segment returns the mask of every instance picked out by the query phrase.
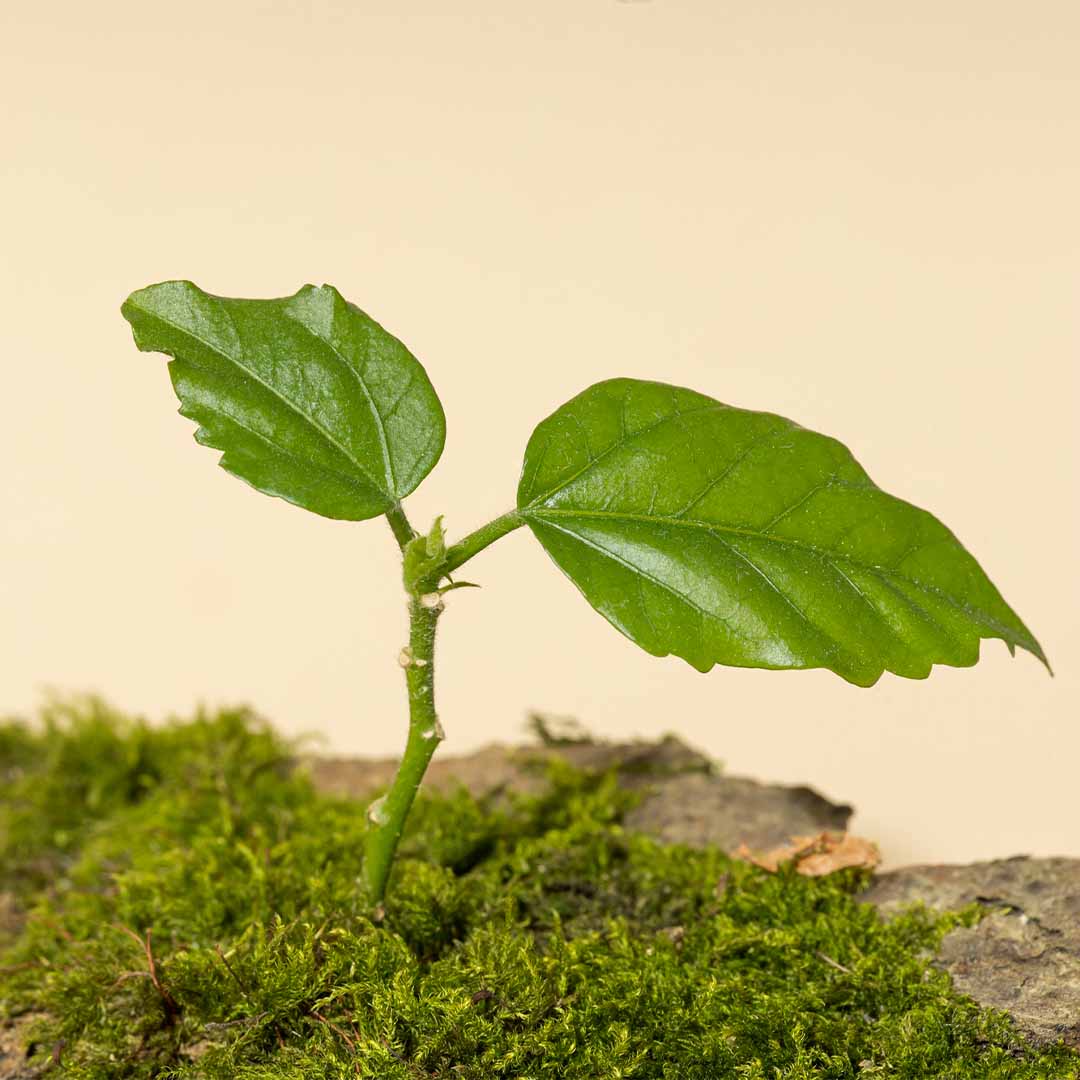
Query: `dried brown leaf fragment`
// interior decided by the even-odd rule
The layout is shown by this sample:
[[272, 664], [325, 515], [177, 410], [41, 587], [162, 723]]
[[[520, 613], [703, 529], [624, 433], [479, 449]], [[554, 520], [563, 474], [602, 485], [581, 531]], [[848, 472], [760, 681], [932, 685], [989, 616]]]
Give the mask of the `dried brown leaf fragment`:
[[789, 842], [764, 852], [753, 852], [744, 842], [732, 854], [734, 858], [749, 862], [769, 872], [776, 872], [783, 863], [794, 863], [797, 873], [807, 876], [822, 876], [847, 868], [875, 868], [881, 861], [880, 851], [874, 842], [844, 832], [825, 831], [813, 836], [797, 836], [790, 838]]

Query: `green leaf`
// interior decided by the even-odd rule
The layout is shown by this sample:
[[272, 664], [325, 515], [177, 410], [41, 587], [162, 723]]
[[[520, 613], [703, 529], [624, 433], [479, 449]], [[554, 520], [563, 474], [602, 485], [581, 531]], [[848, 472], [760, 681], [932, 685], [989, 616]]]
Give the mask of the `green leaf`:
[[995, 637], [1047, 661], [1038, 643], [954, 535], [930, 514], [878, 489], [842, 444], [778, 416], [732, 408], [695, 392], [658, 383], [619, 379], [595, 384], [540, 423], [528, 444], [518, 495], [519, 512], [546, 550], [592, 605], [626, 636], [654, 655], [676, 654], [704, 672], [717, 663], [768, 668], [827, 668], [858, 685], [871, 686], [885, 669], [910, 678], [925, 678], [935, 663], [966, 667], [978, 661], [980, 638]]
[[121, 307], [140, 350], [168, 353], [170, 373], [184, 416], [199, 422], [196, 441], [222, 451], [221, 467], [260, 490], [330, 518], [360, 520], [380, 515], [417, 487], [441, 456], [446, 431], [443, 409], [423, 368], [403, 344], [329, 286], [305, 286], [291, 297], [263, 301], [214, 297], [187, 281], [169, 281], [134, 292]]

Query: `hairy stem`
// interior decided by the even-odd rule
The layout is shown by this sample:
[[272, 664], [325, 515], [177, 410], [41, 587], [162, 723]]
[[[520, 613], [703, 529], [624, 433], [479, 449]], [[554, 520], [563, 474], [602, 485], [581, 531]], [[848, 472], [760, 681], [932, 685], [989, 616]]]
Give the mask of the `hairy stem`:
[[366, 837], [364, 875], [370, 899], [378, 907], [382, 904], [396, 849], [400, 840], [406, 819], [428, 764], [443, 735], [434, 705], [434, 647], [437, 621], [442, 610], [442, 602], [437, 593], [411, 597], [409, 605], [410, 621], [409, 645], [401, 654], [400, 661], [405, 671], [409, 703], [409, 732], [406, 747], [397, 774], [387, 794], [374, 802], [368, 809], [369, 831]]
[[524, 520], [516, 509], [504, 514], [474, 531], [457, 543], [448, 548], [440, 568], [440, 574], [445, 575], [451, 573], [486, 547], [524, 524]]

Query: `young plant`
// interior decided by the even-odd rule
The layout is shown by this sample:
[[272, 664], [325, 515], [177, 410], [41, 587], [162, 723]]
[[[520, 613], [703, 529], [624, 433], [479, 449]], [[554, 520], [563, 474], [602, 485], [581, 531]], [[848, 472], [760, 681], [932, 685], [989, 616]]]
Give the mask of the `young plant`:
[[716, 663], [776, 669], [827, 668], [858, 686], [870, 686], [887, 670], [907, 678], [926, 678], [933, 664], [974, 665], [982, 638], [999, 638], [1048, 662], [1038, 642], [954, 535], [932, 515], [879, 489], [841, 443], [773, 414], [737, 409], [685, 388], [634, 379], [612, 379], [589, 387], [538, 424], [527, 445], [514, 509], [449, 545], [439, 517], [427, 534], [417, 534], [401, 505], [437, 463], [444, 445], [445, 413], [424, 369], [404, 345], [330, 286], [305, 286], [288, 298], [256, 300], [216, 297], [185, 281], [169, 281], [137, 291], [122, 306], [139, 350], [165, 353], [182, 415], [198, 423], [197, 442], [221, 451], [221, 467], [259, 490], [329, 518], [355, 520], [385, 516], [401, 551], [410, 620], [409, 643], [399, 654], [407, 685], [410, 720], [401, 766], [387, 794], [370, 807], [363, 872], [372, 903], [380, 906], [403, 825], [433, 752], [444, 735], [434, 702], [435, 635], [446, 592], [461, 584], [450, 576], [491, 543], [525, 524], [592, 606], [627, 637], [655, 656], [676, 654], [704, 673]]

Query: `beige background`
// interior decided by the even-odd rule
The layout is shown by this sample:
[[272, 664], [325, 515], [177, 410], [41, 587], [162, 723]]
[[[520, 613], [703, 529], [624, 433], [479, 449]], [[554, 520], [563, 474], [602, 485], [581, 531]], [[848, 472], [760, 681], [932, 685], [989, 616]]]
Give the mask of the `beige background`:
[[541, 0], [446, 4], [107, 2], [1, 5], [3, 367], [0, 708], [28, 711], [46, 688], [100, 690], [121, 706], [159, 716], [205, 701], [251, 701], [288, 732], [323, 731], [339, 752], [394, 754], [403, 740], [402, 685], [394, 660], [405, 626], [393, 548], [385, 523], [332, 524], [256, 494], [226, 475], [178, 417], [162, 360], [136, 353], [117, 307], [130, 289], [167, 277], [189, 276], [213, 292], [268, 297], [329, 280], [403, 338], [425, 362], [450, 417], [445, 459], [407, 508], [418, 524], [443, 511], [456, 536], [510, 507], [524, 442], [536, 421], [588, 383], [617, 374], [673, 380], [739, 405], [774, 410], [846, 440], [881, 485], [940, 514], [973, 551], [1042, 640], [1059, 674], [988, 642], [980, 667], [858, 690], [827, 674], [716, 670], [708, 676], [640, 653], [590, 610], [524, 531], [483, 554], [470, 571], [486, 588], [453, 596], [444, 623], [440, 698], [450, 752], [520, 736], [527, 707], [576, 715], [604, 736], [684, 734], [741, 773], [814, 785], [859, 806], [858, 829], [881, 840], [891, 861], [1056, 852], [1080, 855], [1075, 777], [1080, 750], [1076, 421], [1080, 318], [1080, 9], [1075, 1], [846, 3]]

